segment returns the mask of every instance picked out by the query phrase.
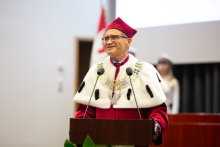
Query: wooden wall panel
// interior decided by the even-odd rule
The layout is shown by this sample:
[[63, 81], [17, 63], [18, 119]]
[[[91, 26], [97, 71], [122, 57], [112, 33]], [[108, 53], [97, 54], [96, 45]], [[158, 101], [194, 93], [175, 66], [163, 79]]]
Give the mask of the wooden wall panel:
[[166, 131], [165, 133], [165, 137], [163, 142], [162, 145], [158, 146], [159, 147], [198, 147], [196, 146], [203, 147], [215, 147], [220, 146], [220, 115], [218, 114], [179, 114], [177, 115], [169, 115], [169, 127]]

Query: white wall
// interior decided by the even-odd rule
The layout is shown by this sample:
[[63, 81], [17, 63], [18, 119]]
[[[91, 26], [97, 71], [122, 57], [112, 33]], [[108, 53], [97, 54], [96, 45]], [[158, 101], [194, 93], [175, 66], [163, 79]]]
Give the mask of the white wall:
[[[73, 116], [72, 110], [73, 110], [72, 102], [74, 85], [74, 37], [94, 37], [97, 30], [100, 13], [100, 1], [82, 0], [27, 0], [1, 0], [0, 3], [0, 131], [0, 147], [10, 147], [14, 146], [19, 147], [59, 147], [63, 146], [65, 139], [69, 137], [69, 118]], [[63, 79], [63, 91], [58, 92], [57, 81], [58, 77]], [[60, 73], [57, 69], [57, 61], [64, 61], [64, 71]]]
[[214, 21], [212, 22], [206, 22], [186, 24], [177, 25], [161, 26], [157, 27], [139, 28], [137, 29], [138, 33], [134, 36], [132, 44], [133, 47], [137, 48], [137, 58], [154, 64], [157, 63], [158, 56], [162, 53], [166, 53], [173, 57], [174, 63], [175, 64], [198, 63], [220, 62], [220, 21]]

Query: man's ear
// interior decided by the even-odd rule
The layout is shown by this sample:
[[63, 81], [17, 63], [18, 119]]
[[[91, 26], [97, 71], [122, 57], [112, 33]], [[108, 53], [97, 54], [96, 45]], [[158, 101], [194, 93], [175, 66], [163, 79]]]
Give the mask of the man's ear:
[[133, 39], [129, 38], [127, 40], [128, 45], [127, 43], [128, 47], [131, 45], [132, 40]]

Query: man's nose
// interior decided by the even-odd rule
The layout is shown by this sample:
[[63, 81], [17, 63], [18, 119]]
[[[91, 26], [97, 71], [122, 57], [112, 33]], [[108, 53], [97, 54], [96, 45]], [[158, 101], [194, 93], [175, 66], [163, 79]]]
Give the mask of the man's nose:
[[106, 43], [108, 44], [112, 44], [112, 40], [109, 38]]

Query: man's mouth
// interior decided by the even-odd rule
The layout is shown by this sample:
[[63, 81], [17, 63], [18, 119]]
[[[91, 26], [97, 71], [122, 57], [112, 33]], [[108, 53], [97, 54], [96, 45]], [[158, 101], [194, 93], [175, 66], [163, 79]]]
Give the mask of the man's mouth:
[[108, 46], [107, 49], [111, 49], [112, 48], [116, 46]]

